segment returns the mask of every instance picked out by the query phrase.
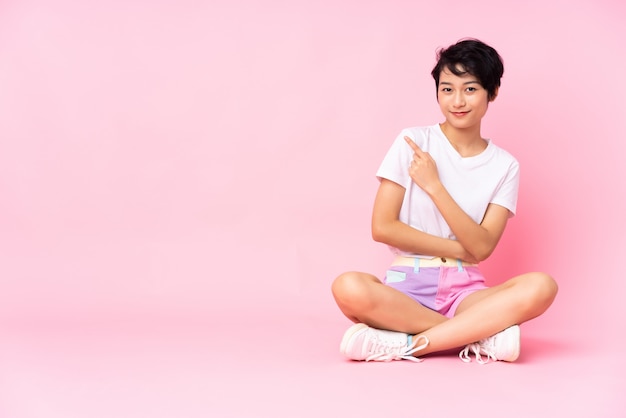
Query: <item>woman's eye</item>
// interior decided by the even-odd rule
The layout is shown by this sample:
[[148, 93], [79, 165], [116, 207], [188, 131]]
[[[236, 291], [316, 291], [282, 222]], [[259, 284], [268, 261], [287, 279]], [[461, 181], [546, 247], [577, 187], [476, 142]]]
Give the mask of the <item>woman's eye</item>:
[[468, 87], [467, 90], [469, 92], [475, 92], [477, 89], [474, 87]]

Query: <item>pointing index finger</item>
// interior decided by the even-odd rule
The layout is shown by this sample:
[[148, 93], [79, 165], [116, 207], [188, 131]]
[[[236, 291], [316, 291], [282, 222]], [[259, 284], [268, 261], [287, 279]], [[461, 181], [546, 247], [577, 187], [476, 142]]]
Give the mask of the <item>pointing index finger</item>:
[[422, 156], [423, 154], [423, 152], [419, 147], [412, 139], [407, 136], [404, 136], [405, 141], [407, 142], [412, 149], [418, 156]]

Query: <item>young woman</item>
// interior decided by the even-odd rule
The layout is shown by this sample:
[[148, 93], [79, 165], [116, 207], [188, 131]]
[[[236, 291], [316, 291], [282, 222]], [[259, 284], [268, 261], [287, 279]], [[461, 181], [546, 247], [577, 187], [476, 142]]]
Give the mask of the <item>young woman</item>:
[[340, 351], [350, 359], [384, 361], [406, 359], [419, 361], [418, 356], [465, 346], [459, 357], [468, 362], [473, 354], [480, 363], [492, 360], [515, 361], [520, 353], [520, 324], [542, 314], [552, 303], [557, 293], [557, 284], [548, 274], [536, 272], [520, 275], [494, 287], [487, 287], [477, 264], [490, 256], [516, 209], [519, 180], [519, 165], [515, 158], [481, 135], [481, 121], [490, 103], [497, 97], [503, 72], [502, 60], [496, 50], [478, 40], [466, 39], [438, 52], [438, 63], [432, 71], [437, 90], [437, 100], [445, 120], [440, 124], [403, 130], [390, 148], [377, 173], [380, 183], [373, 208], [372, 233], [374, 240], [387, 244], [396, 256], [383, 281], [370, 274], [359, 272], [345, 272], [333, 282], [332, 291], [339, 308], [355, 324], [347, 330], [341, 342]]

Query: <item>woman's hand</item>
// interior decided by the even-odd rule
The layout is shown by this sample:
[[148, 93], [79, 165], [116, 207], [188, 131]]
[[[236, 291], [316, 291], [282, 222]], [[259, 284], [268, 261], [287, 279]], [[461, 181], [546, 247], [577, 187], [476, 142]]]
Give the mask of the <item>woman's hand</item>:
[[405, 136], [404, 138], [414, 152], [413, 158], [409, 167], [409, 174], [414, 183], [416, 184], [427, 193], [431, 195], [443, 186], [440, 181], [437, 168], [436, 163], [429, 153], [422, 151], [416, 143], [409, 137]]

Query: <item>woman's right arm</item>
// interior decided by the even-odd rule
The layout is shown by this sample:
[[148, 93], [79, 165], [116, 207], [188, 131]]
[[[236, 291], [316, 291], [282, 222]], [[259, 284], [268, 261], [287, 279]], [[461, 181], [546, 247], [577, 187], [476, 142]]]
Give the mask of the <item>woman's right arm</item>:
[[407, 252], [455, 258], [470, 262], [477, 262], [461, 245], [458, 241], [438, 237], [413, 228], [399, 220], [399, 215], [405, 192], [405, 188], [396, 183], [383, 178], [380, 183], [374, 204], [372, 220], [372, 236], [375, 241], [383, 243]]

